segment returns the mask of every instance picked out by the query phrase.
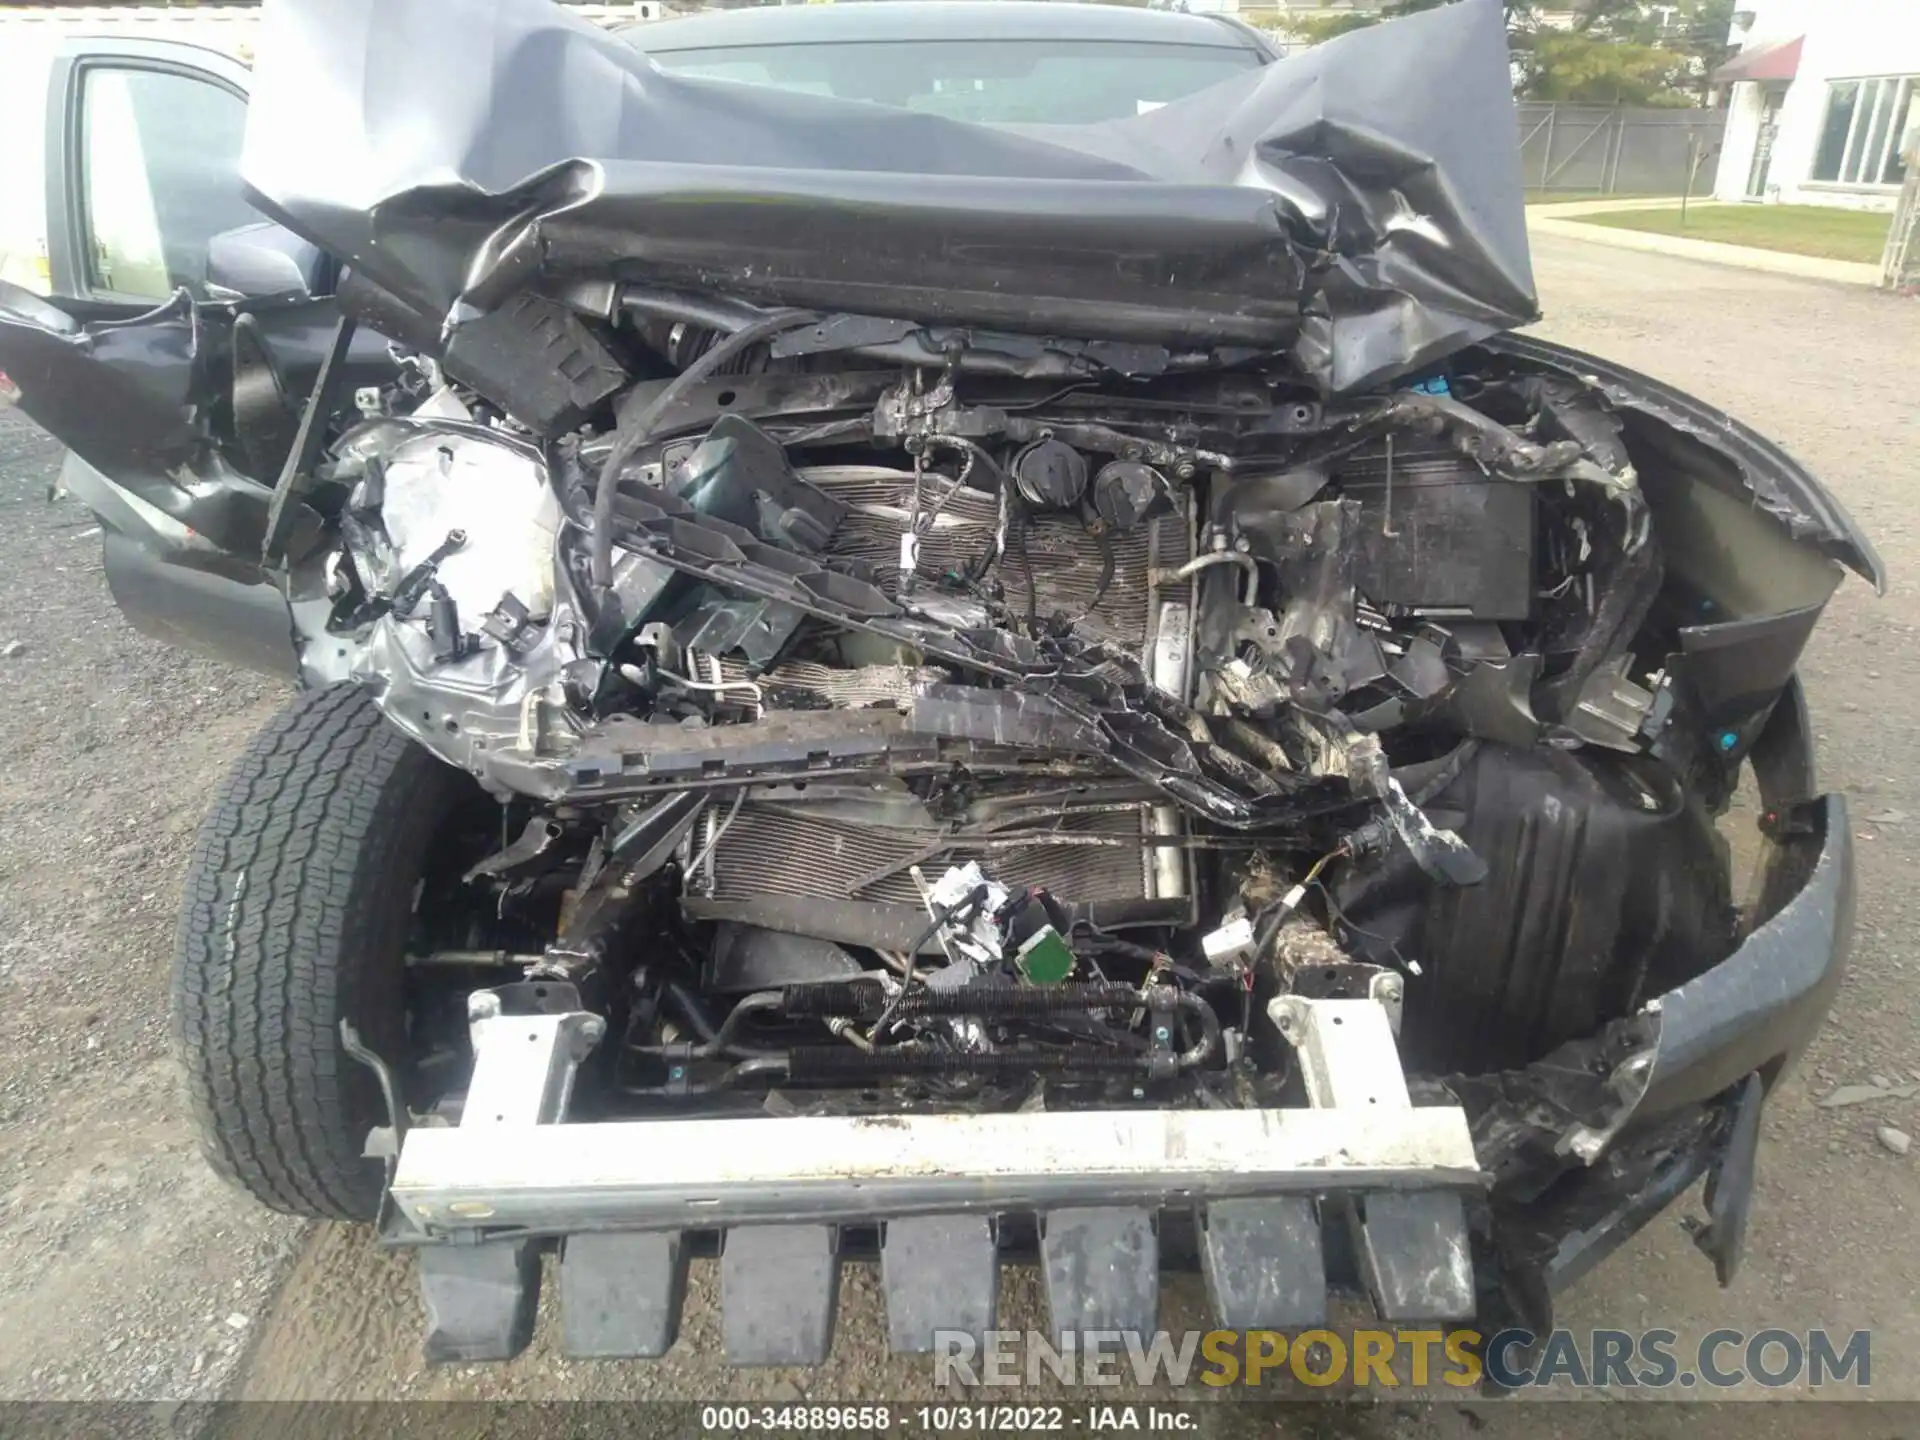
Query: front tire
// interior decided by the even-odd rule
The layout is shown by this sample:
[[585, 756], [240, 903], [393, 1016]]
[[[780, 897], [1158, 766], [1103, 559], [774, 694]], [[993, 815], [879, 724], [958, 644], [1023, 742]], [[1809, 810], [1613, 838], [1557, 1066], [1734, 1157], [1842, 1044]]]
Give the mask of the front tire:
[[471, 783], [388, 723], [362, 688], [338, 686], [300, 696], [265, 726], [227, 777], [199, 834], [187, 872], [172, 983], [172, 1022], [204, 1151], [214, 1169], [272, 1208], [309, 1218], [368, 1221], [377, 1214], [384, 1183], [381, 1165], [361, 1155], [368, 1130], [388, 1120], [375, 1078], [340, 1047], [339, 1021], [350, 1018], [366, 1043], [398, 1070], [406, 1057], [405, 952], [416, 893], [437, 836]]

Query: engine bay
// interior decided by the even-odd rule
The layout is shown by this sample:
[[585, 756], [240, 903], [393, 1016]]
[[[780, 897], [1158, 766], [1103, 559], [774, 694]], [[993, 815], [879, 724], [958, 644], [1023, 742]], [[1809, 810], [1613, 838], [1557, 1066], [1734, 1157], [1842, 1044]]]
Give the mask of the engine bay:
[[[1832, 588], [1832, 562], [1784, 570], [1737, 614], [1724, 576], [1667, 565], [1663, 525], [1698, 525], [1699, 486], [1643, 485], [1641, 463], [1680, 443], [1596, 379], [1488, 345], [1407, 384], [1329, 401], [1259, 363], [1225, 368], [1147, 346], [1107, 355], [1073, 344], [780, 312], [704, 332], [642, 295], [616, 339], [540, 303], [496, 312], [562, 330], [576, 350], [560, 368], [605, 389], [557, 396], [550, 371], [405, 357], [400, 383], [356, 397], [362, 415], [317, 466], [309, 504], [336, 511], [340, 545], [323, 556], [326, 617], [303, 647], [309, 679], [368, 685], [391, 721], [480, 781], [465, 868], [422, 902], [414, 974], [446, 1043], [423, 1071], [457, 1075], [465, 994], [512, 971], [606, 1016], [622, 1041], [585, 1086], [611, 1108], [939, 1109], [1298, 1104], [1300, 1079], [1266, 1009], [1276, 995], [1389, 998], [1410, 1066], [1434, 1079], [1523, 1066], [1726, 956], [1741, 932], [1715, 818], [1776, 691], [1742, 667], [1778, 665], [1781, 613]], [[458, 1113], [458, 1082], [426, 1088]], [[639, 353], [656, 377], [622, 384]]]

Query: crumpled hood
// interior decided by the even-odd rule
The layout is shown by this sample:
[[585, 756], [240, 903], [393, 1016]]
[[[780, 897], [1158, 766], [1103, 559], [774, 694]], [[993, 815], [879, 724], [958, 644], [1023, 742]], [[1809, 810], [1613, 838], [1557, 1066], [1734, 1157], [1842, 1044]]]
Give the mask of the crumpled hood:
[[877, 105], [664, 73], [634, 47], [546, 0], [267, 0], [243, 163], [244, 180], [263, 209], [422, 311], [454, 326], [533, 282], [629, 281], [833, 311], [1192, 349], [1282, 349], [1326, 392], [1371, 386], [1536, 316], [1502, 10], [1497, 0], [1468, 0], [1342, 37], [1141, 116], [1089, 127], [995, 127]]

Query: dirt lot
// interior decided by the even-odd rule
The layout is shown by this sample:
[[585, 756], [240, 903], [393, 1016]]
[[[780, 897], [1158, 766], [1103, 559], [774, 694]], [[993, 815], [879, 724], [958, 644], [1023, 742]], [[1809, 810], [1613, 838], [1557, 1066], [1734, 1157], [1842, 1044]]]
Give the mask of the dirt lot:
[[[229, 756], [283, 696], [273, 683], [149, 645], [124, 626], [104, 593], [91, 519], [71, 501], [47, 502], [59, 451], [15, 416], [0, 417], [0, 638], [26, 647], [0, 664], [0, 725], [10, 751], [0, 782], [0, 1276], [0, 1398], [213, 1398], [903, 1397], [931, 1392], [927, 1365], [888, 1359], [872, 1280], [849, 1275], [833, 1362], [819, 1373], [730, 1372], [718, 1366], [713, 1290], [698, 1277], [679, 1349], [662, 1364], [565, 1364], [544, 1334], [534, 1351], [508, 1367], [427, 1371], [418, 1362], [419, 1317], [408, 1260], [381, 1253], [359, 1232], [301, 1226], [258, 1210], [211, 1179], [196, 1155], [166, 1053], [164, 998], [177, 886], [194, 825]], [[1920, 718], [1904, 703], [1920, 690], [1920, 502], [1912, 469], [1920, 448], [1920, 305], [1873, 294], [1551, 239], [1536, 252], [1548, 334], [1660, 375], [1763, 426], [1831, 482], [1881, 547], [1895, 579], [1885, 601], [1850, 583], [1835, 602], [1806, 665], [1827, 783], [1853, 793], [1863, 884], [1857, 956], [1832, 1022], [1769, 1110], [1759, 1198], [1744, 1274], [1723, 1294], [1670, 1213], [1562, 1305], [1565, 1324], [1703, 1332], [1718, 1325], [1872, 1328], [1876, 1394], [1920, 1399], [1920, 1250], [1913, 1245], [1920, 1154], [1897, 1158], [1874, 1140], [1878, 1123], [1920, 1132], [1920, 1101], [1817, 1110], [1812, 1097], [1869, 1075], [1920, 1079], [1911, 930], [1920, 913], [1911, 867], [1920, 856]], [[1859, 1433], [1834, 1407], [1732, 1419], [1659, 1407], [1585, 1406], [1555, 1414], [1557, 1432], [1626, 1432]], [[1450, 1409], [1377, 1423], [1382, 1433], [1463, 1433], [1480, 1425]], [[1163, 1320], [1178, 1327], [1202, 1315], [1196, 1288], [1176, 1285]], [[1010, 1325], [1036, 1316], [1034, 1287], [1016, 1278]], [[1496, 1416], [1493, 1429], [1540, 1426]]]

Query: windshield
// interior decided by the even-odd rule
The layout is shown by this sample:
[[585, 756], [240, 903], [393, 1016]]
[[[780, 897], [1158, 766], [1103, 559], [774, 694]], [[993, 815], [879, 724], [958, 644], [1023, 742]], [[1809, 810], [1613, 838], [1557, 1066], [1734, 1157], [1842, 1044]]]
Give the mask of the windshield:
[[1251, 48], [1156, 43], [1037, 39], [1033, 40], [885, 41], [768, 45], [647, 52], [662, 68], [683, 74], [745, 82], [844, 99], [877, 102], [976, 123], [1089, 124], [1143, 113], [1258, 65], [1261, 57]]

